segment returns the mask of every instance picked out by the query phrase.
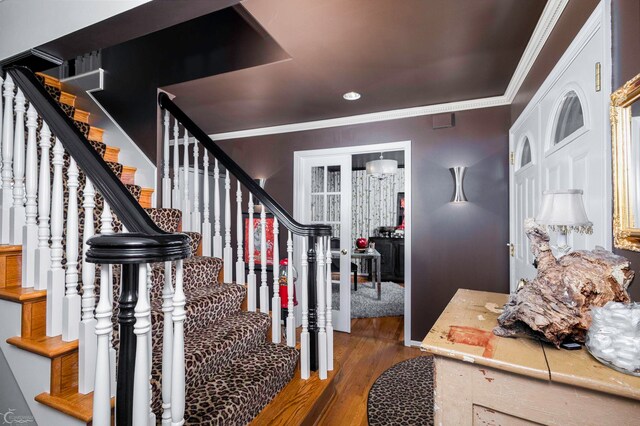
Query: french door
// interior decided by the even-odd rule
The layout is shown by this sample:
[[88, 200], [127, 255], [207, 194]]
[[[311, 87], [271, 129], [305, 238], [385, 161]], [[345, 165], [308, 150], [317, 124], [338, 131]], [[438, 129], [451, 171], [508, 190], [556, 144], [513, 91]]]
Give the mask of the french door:
[[302, 211], [296, 211], [296, 219], [303, 223], [312, 224], [329, 224], [332, 229], [332, 273], [331, 292], [332, 320], [335, 331], [350, 332], [350, 306], [351, 302], [350, 281], [351, 250], [352, 246], [351, 233], [351, 155], [341, 154], [337, 155], [321, 155], [303, 158], [299, 175], [302, 181], [298, 183], [299, 192], [297, 197], [301, 197]]

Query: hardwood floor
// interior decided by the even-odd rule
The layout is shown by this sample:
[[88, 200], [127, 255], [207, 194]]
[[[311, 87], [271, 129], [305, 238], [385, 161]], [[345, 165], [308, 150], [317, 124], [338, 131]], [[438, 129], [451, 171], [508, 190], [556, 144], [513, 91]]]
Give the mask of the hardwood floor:
[[398, 362], [421, 355], [421, 351], [416, 348], [405, 347], [403, 340], [403, 317], [352, 319], [351, 334], [335, 332], [334, 337], [334, 355], [341, 367], [340, 376], [336, 383], [336, 395], [333, 401], [317, 424], [322, 425], [367, 425], [367, 399], [369, 389], [381, 373]]

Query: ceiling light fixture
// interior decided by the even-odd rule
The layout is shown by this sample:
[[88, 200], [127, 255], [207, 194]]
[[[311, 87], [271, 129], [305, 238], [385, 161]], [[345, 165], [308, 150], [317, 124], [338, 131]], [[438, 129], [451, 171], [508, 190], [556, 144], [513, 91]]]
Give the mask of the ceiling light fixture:
[[366, 174], [373, 177], [377, 178], [381, 180], [389, 176], [396, 174], [398, 169], [398, 163], [396, 160], [388, 159], [384, 159], [382, 152], [378, 160], [373, 160], [366, 163]]
[[361, 94], [353, 91], [351, 91], [344, 94], [343, 97], [346, 100], [352, 101], [357, 100], [361, 98]]

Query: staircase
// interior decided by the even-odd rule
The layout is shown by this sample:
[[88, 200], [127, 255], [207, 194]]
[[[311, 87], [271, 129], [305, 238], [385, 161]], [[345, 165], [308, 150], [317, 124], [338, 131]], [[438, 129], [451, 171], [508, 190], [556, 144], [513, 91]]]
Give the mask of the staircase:
[[[172, 197], [179, 200], [184, 187], [172, 195], [171, 180], [163, 182], [165, 208], [151, 208], [153, 189], [135, 185], [135, 169], [118, 163], [119, 149], [103, 143], [103, 130], [91, 126], [91, 115], [75, 107], [75, 95], [65, 92], [59, 81], [39, 73], [38, 80], [163, 235], [186, 234], [191, 256], [184, 259], [156, 254], [132, 266], [123, 253], [123, 261], [91, 263], [91, 250], [107, 247], [91, 241], [130, 235], [145, 245], [147, 237], [125, 232], [126, 228], [136, 223], [125, 215], [131, 210], [94, 191], [89, 176], [99, 190], [101, 182], [92, 175], [93, 164], [76, 163], [76, 150], [63, 151], [59, 142], [19, 88], [13, 89], [10, 76], [4, 76], [2, 242], [14, 243], [0, 245], [0, 326], [3, 351], [39, 424], [111, 424], [116, 394], [129, 402], [119, 404], [115, 416], [119, 424], [248, 424], [293, 379], [299, 359], [292, 308], [287, 320], [287, 343], [280, 343], [280, 300], [275, 292], [270, 310], [265, 273], [261, 274], [260, 312], [257, 311], [255, 266], [251, 257], [249, 274], [236, 266], [234, 279], [229, 245], [231, 220], [225, 211], [225, 246], [207, 229], [208, 211], [204, 223], [199, 223], [200, 214], [170, 206]], [[314, 249], [312, 233], [303, 234], [309, 240], [309, 250], [303, 250], [303, 337], [307, 333], [306, 343], [302, 337], [303, 358], [301, 378], [308, 378], [314, 359], [309, 360], [309, 332], [315, 333], [315, 293], [324, 296], [327, 287], [316, 288], [331, 269], [322, 267], [331, 254], [322, 249], [328, 247], [328, 238], [321, 237]], [[238, 192], [241, 182], [247, 182], [250, 208], [253, 213], [253, 196], [264, 202], [258, 226], [264, 226], [266, 207], [279, 216], [279, 207], [261, 189], [250, 186], [248, 176], [238, 176]], [[229, 206], [229, 172], [235, 163], [202, 142], [227, 167], [226, 206]], [[49, 364], [47, 377], [17, 372], [31, 367], [26, 361], [33, 359], [41, 371]], [[320, 379], [326, 378], [326, 339], [322, 348]], [[39, 203], [50, 201], [50, 223], [46, 206], [34, 206], [34, 189], [37, 186]], [[18, 226], [25, 230], [21, 236], [12, 231], [10, 238], [4, 234], [7, 227]], [[39, 379], [48, 390], [30, 395]], [[293, 244], [291, 231], [288, 234], [287, 252], [291, 261]], [[5, 183], [10, 177], [12, 200], [5, 197]], [[187, 117], [180, 118], [196, 134], [199, 129]], [[329, 325], [321, 324], [324, 339], [330, 329], [330, 307], [327, 310]], [[289, 286], [289, 303], [293, 307], [293, 283]], [[220, 235], [220, 216], [216, 217], [216, 236]], [[285, 225], [302, 226], [283, 216]], [[12, 144], [13, 158], [6, 154], [6, 145]], [[305, 284], [310, 281], [311, 294], [305, 296]], [[25, 212], [26, 219], [16, 218], [16, 212]], [[171, 104], [172, 113], [183, 114]], [[26, 158], [26, 178], [22, 161]], [[322, 269], [316, 269], [316, 256]], [[126, 373], [135, 371], [135, 379]]]

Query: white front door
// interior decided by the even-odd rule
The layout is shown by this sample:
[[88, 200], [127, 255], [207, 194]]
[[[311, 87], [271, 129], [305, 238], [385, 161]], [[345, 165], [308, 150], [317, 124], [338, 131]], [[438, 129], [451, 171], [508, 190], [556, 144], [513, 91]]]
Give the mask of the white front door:
[[[536, 271], [532, 264], [533, 260], [524, 231], [524, 219], [536, 216], [543, 190], [580, 189], [584, 191], [583, 199], [587, 216], [593, 223], [593, 234], [587, 235], [573, 233], [569, 234], [569, 245], [574, 249], [593, 250], [597, 244], [611, 250], [611, 212], [609, 123], [607, 114], [610, 73], [607, 63], [607, 37], [602, 25], [595, 29], [595, 20], [590, 20], [577, 37], [510, 131], [510, 147], [513, 157], [510, 175], [510, 211], [512, 255], [511, 262], [511, 291], [515, 290], [519, 278], [535, 278]], [[597, 83], [596, 70], [599, 65], [601, 72], [599, 87]], [[557, 234], [550, 232], [551, 243], [555, 244]]]
[[532, 279], [536, 277], [536, 269], [533, 265], [534, 258], [530, 249], [528, 240], [524, 232], [523, 225], [526, 219], [535, 217], [540, 198], [540, 186], [538, 177], [537, 160], [534, 156], [536, 149], [536, 141], [529, 135], [524, 135], [517, 143], [517, 147], [513, 148], [515, 154], [514, 165], [511, 169], [510, 177], [512, 188], [511, 222], [512, 226], [511, 269], [513, 276], [511, 278], [512, 284], [521, 278]]
[[351, 300], [350, 285], [351, 245], [351, 155], [340, 154], [338, 155], [320, 155], [302, 159], [302, 195], [303, 212], [297, 212], [297, 220], [304, 224], [327, 224], [332, 227], [333, 251], [335, 255], [332, 265], [332, 270], [334, 278], [329, 284], [332, 288], [331, 292], [332, 318], [334, 331], [350, 332], [351, 317], [350, 306]]

